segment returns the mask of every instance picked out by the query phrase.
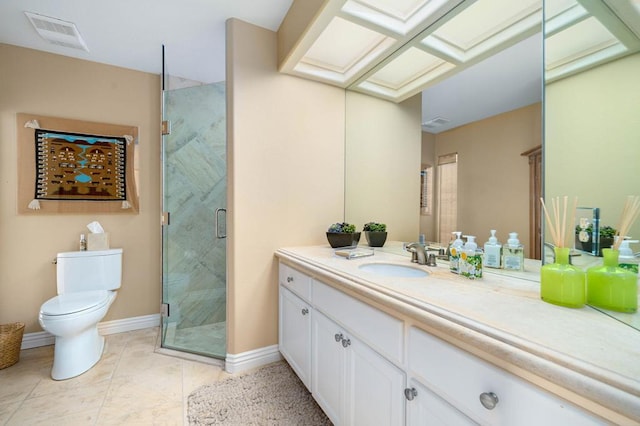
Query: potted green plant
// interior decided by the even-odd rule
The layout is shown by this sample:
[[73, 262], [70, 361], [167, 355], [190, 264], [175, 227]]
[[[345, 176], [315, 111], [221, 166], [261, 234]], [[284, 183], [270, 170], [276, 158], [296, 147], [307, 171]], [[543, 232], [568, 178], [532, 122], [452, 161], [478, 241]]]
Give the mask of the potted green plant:
[[332, 248], [355, 246], [358, 244], [360, 237], [360, 232], [356, 232], [356, 228], [355, 225], [344, 222], [340, 223], [335, 223], [330, 226], [326, 233], [328, 241]]
[[[591, 253], [593, 252], [593, 229], [592, 224], [589, 224], [587, 228], [582, 228], [578, 225], [575, 229], [575, 249]], [[598, 256], [602, 257], [602, 248], [610, 248], [614, 242], [614, 237], [617, 230], [610, 226], [602, 226], [599, 230], [599, 245]]]
[[370, 247], [382, 247], [386, 241], [387, 235], [386, 228], [386, 224], [382, 223], [373, 222], [369, 222], [364, 225], [363, 230], [368, 243]]

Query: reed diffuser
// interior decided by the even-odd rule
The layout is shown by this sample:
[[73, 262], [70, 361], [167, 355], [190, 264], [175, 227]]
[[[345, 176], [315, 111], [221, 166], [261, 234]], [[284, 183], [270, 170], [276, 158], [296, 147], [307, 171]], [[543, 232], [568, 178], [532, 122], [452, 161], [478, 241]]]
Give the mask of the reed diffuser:
[[638, 299], [637, 280], [637, 275], [619, 266], [618, 259], [620, 245], [640, 213], [640, 196], [628, 196], [617, 228], [618, 230], [612, 248], [602, 249], [603, 259], [603, 265], [587, 269], [587, 300], [590, 305], [620, 312], [636, 312]]
[[[573, 225], [567, 227], [568, 205], [568, 197], [564, 195], [562, 206], [559, 197], [551, 199], [552, 213], [548, 210], [543, 199], [541, 201], [547, 224], [554, 246], [555, 262], [543, 265], [541, 269], [541, 282], [540, 295], [542, 300], [548, 303], [573, 308], [582, 308], [586, 301], [586, 275], [584, 271], [570, 264], [568, 243], [573, 235]], [[569, 217], [571, 221], [574, 216], [577, 204], [577, 196], [573, 201]]]

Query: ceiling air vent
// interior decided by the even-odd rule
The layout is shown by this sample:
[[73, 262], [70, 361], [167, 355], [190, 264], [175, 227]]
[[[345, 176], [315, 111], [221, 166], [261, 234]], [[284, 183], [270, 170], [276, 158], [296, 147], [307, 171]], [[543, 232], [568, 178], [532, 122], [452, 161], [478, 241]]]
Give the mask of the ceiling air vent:
[[443, 125], [449, 122], [451, 120], [441, 117], [437, 117], [422, 123], [422, 127], [430, 129], [434, 129]]
[[24, 12], [40, 36], [46, 40], [54, 44], [67, 47], [84, 50], [88, 52], [89, 50], [76, 27], [73, 23], [54, 18], [25, 11]]

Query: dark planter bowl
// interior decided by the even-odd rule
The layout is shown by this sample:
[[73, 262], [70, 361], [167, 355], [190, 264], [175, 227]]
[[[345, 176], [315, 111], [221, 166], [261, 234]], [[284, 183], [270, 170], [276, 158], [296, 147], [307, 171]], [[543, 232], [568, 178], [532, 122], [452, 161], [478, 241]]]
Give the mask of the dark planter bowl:
[[351, 246], [355, 247], [358, 243], [360, 238], [360, 232], [350, 233], [334, 233], [326, 232], [327, 239], [332, 248], [347, 247]]
[[382, 232], [378, 231], [365, 231], [365, 236], [369, 246], [372, 247], [382, 247], [386, 241], [387, 237], [387, 231]]

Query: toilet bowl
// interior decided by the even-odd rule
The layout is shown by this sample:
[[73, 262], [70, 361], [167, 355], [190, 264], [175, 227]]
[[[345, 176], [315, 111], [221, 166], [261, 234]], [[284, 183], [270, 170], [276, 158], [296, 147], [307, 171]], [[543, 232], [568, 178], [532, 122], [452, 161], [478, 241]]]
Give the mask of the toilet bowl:
[[104, 345], [104, 337], [99, 335], [97, 325], [105, 316], [116, 295], [114, 291], [99, 290], [85, 292], [60, 295], [53, 298], [43, 304], [39, 316], [39, 322], [42, 328], [55, 336], [54, 359], [51, 375], [54, 380], [62, 380], [77, 376], [87, 371], [100, 360]]
[[97, 325], [104, 317], [117, 295], [115, 290], [120, 287], [122, 249], [114, 249], [91, 252], [77, 252], [59, 253], [57, 259], [57, 278], [58, 296], [48, 300], [41, 307], [39, 315], [39, 323], [44, 330], [55, 336], [54, 360], [51, 375], [54, 380], [63, 380], [77, 376], [87, 371], [100, 360], [104, 347], [104, 338], [99, 335]]

